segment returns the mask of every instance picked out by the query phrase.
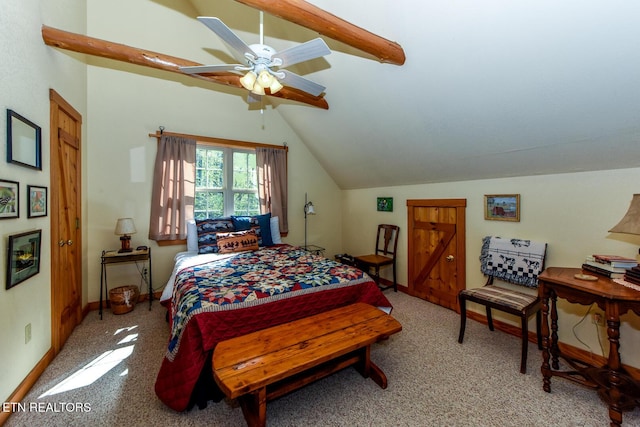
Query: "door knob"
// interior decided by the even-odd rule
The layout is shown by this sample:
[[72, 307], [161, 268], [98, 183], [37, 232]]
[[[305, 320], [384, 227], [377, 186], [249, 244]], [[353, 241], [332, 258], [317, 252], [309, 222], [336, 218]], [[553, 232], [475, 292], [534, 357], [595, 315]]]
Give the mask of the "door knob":
[[449, 255], [446, 257], [446, 261], [448, 262], [452, 262], [456, 259], [455, 258], [453, 255]]
[[73, 241], [72, 240], [68, 240], [67, 243], [67, 245], [71, 246], [72, 244], [73, 246]]
[[58, 243], [59, 246], [62, 247], [65, 245], [65, 241], [64, 240], [60, 240]]

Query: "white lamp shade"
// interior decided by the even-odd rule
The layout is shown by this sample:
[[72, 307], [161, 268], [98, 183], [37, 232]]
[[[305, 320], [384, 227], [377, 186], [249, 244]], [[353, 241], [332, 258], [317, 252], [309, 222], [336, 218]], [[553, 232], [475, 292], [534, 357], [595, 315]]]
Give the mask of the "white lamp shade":
[[253, 71], [249, 71], [243, 77], [239, 79], [240, 83], [248, 90], [252, 90], [256, 81], [257, 76]]
[[272, 83], [270, 86], [270, 93], [273, 94], [277, 93], [279, 91], [283, 88], [283, 85], [275, 78], [274, 78]]
[[306, 213], [309, 215], [314, 215], [315, 213], [314, 204], [313, 206], [312, 202], [308, 202], [306, 208]]
[[263, 87], [257, 82], [256, 82], [253, 87], [251, 91], [255, 94], [260, 95], [265, 95], [265, 92]]
[[134, 222], [132, 218], [118, 218], [114, 234], [119, 235], [128, 235], [137, 233]]
[[259, 73], [258, 77], [258, 81], [259, 83], [263, 88], [270, 87], [274, 79], [274, 78], [268, 71], [264, 70]]

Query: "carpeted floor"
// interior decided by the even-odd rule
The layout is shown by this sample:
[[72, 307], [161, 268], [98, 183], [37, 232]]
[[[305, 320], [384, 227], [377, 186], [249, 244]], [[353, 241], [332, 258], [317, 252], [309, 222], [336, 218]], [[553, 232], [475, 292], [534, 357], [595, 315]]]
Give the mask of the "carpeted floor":
[[[552, 378], [552, 394], [543, 392], [540, 370], [541, 355], [534, 344], [530, 346], [528, 374], [519, 374], [519, 339], [500, 332], [491, 333], [485, 326], [473, 321], [468, 322], [464, 345], [457, 344], [459, 316], [454, 312], [401, 293], [385, 292], [394, 306], [393, 314], [403, 326], [403, 331], [372, 348], [372, 359], [388, 375], [389, 387], [383, 391], [372, 380], [362, 378], [354, 369], [349, 368], [268, 404], [267, 421], [270, 426], [571, 426], [604, 426], [609, 424], [608, 409], [594, 391], [559, 378]], [[143, 303], [130, 313], [116, 316], [107, 311], [102, 322], [93, 311], [74, 332], [66, 345], [23, 401], [26, 410], [13, 413], [6, 426], [189, 426], [245, 426], [240, 408], [231, 402], [210, 403], [206, 409], [177, 413], [163, 405], [154, 394], [154, 385], [168, 335], [163, 309], [155, 302], [152, 311]], [[623, 414], [623, 425], [640, 425], [640, 409]]]

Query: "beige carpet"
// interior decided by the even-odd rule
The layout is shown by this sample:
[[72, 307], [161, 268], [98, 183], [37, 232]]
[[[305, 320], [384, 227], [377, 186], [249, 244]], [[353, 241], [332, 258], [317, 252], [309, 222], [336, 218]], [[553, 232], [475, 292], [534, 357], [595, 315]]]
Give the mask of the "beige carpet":
[[[384, 391], [369, 379], [363, 379], [352, 367], [268, 404], [266, 421], [271, 426], [605, 426], [609, 424], [607, 407], [593, 391], [559, 378], [552, 379], [552, 394], [543, 392], [540, 370], [541, 356], [535, 345], [530, 346], [528, 374], [519, 374], [519, 339], [500, 332], [491, 333], [484, 325], [469, 320], [464, 345], [457, 344], [459, 318], [456, 313], [401, 293], [385, 292], [394, 306], [393, 315], [403, 324], [403, 331], [373, 348], [372, 358], [388, 376], [389, 386]], [[76, 330], [60, 354], [43, 375], [23, 402], [27, 410], [13, 414], [6, 426], [245, 426], [240, 408], [227, 402], [210, 403], [206, 409], [177, 413], [162, 404], [153, 391], [157, 372], [164, 353], [168, 334], [163, 309], [155, 301], [152, 310], [142, 303], [133, 312], [117, 316], [107, 312], [102, 322], [93, 311]], [[624, 426], [640, 425], [640, 409], [623, 415]], [[75, 375], [85, 381], [73, 385], [69, 378]]]

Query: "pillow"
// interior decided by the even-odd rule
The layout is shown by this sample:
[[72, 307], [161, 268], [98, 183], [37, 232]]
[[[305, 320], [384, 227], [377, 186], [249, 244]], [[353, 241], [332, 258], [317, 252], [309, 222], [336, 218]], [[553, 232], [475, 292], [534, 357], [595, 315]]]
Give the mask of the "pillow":
[[249, 250], [255, 250], [259, 249], [257, 236], [254, 230], [243, 230], [245, 231], [240, 231], [228, 233], [218, 233], [217, 238], [218, 253], [227, 253], [244, 251]]
[[231, 217], [234, 223], [234, 227], [236, 227], [236, 231], [243, 230], [247, 230], [247, 224], [249, 224], [249, 228], [255, 230], [258, 237], [259, 246], [271, 246], [274, 244], [272, 238], [270, 221], [271, 213], [254, 216], [233, 216]]
[[281, 244], [282, 242], [279, 227], [279, 217], [275, 216], [277, 217], [271, 217], [270, 220], [270, 228], [272, 239], [273, 244]]
[[188, 220], [186, 224], [187, 230], [187, 251], [194, 252], [198, 252], [198, 235], [197, 228], [195, 220]]
[[196, 224], [198, 239], [198, 253], [218, 253], [217, 238], [217, 234], [222, 233], [235, 231], [233, 220], [228, 217], [199, 220], [196, 219]]

